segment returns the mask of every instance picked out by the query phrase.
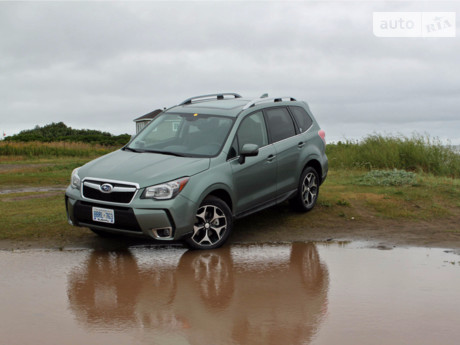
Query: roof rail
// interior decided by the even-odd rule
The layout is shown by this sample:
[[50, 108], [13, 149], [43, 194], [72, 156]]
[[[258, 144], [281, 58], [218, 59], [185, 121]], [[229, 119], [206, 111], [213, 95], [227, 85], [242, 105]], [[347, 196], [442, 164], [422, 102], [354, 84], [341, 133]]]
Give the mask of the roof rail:
[[192, 104], [192, 101], [197, 100], [201, 100], [199, 99], [205, 100], [209, 98], [214, 98], [214, 96], [217, 100], [221, 100], [224, 99], [224, 96], [234, 96], [234, 98], [241, 98], [242, 96], [236, 93], [217, 93], [215, 94], [209, 94], [197, 96], [192, 97], [185, 100], [178, 105], [181, 105]]
[[256, 98], [248, 102], [243, 108], [243, 110], [245, 110], [260, 103], [271, 102], [293, 101], [296, 101], [296, 99], [292, 97], [288, 96], [285, 96], [285, 97], [261, 98]]

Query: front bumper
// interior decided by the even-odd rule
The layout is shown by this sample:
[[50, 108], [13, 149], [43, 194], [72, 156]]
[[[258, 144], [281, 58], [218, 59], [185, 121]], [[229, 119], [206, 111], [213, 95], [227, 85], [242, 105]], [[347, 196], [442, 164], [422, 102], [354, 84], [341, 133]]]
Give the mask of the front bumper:
[[[192, 233], [197, 205], [186, 198], [179, 195], [175, 198], [170, 200], [163, 200], [141, 199], [137, 197], [127, 205], [123, 204], [105, 203], [101, 201], [91, 200], [83, 200], [80, 194], [80, 191], [69, 186], [66, 191], [65, 200], [68, 220], [70, 224], [94, 229], [135, 236], [141, 236], [153, 238], [157, 240], [178, 240]], [[98, 222], [92, 220], [92, 207], [100, 207], [114, 210], [115, 220], [115, 224], [110, 224]]]

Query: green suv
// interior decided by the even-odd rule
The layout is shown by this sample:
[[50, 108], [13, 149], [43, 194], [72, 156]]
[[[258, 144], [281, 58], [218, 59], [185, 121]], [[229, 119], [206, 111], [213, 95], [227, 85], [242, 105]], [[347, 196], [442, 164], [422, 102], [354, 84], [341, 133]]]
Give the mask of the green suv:
[[189, 98], [181, 103], [162, 112], [124, 147], [90, 162], [72, 172], [71, 183], [67, 189], [65, 199], [69, 224], [87, 227], [99, 235], [120, 234], [147, 236], [162, 241], [181, 240], [195, 249], [210, 249], [219, 247], [226, 241], [232, 230], [234, 220], [287, 200], [299, 211], [308, 212], [316, 205], [320, 186], [327, 176], [328, 162], [325, 153], [325, 133], [320, 128], [306, 103], [290, 97], [246, 99], [235, 93], [220, 93]]

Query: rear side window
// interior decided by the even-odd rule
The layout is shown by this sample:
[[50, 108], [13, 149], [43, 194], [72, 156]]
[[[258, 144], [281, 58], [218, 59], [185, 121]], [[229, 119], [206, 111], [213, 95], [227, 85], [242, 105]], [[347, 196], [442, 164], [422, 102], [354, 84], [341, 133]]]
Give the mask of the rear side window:
[[305, 130], [309, 129], [312, 124], [312, 120], [308, 114], [303, 108], [299, 107], [290, 107], [290, 109], [296, 121], [298, 126], [301, 133], [307, 131]]
[[287, 109], [285, 108], [274, 108], [265, 110], [267, 121], [272, 142], [276, 142], [287, 138], [295, 135], [296, 133], [293, 121]]

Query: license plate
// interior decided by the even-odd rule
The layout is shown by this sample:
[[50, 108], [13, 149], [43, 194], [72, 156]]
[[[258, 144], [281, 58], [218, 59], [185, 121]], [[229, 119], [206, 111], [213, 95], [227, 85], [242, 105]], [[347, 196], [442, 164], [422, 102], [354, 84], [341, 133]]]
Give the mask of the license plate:
[[108, 223], [113, 224], [115, 223], [114, 212], [114, 210], [110, 209], [100, 208], [96, 207], [92, 207], [92, 217], [93, 221]]

